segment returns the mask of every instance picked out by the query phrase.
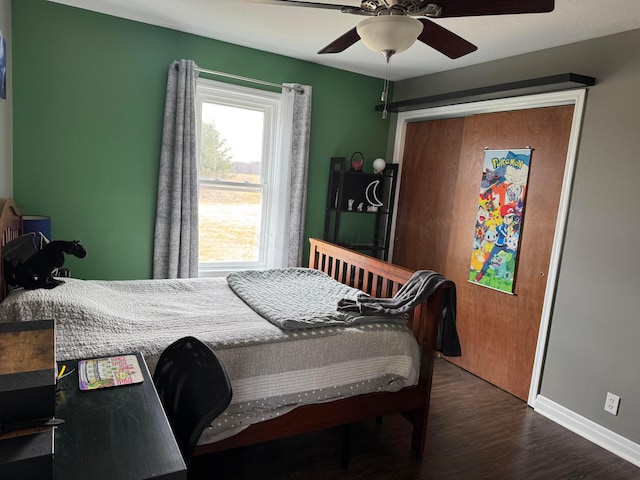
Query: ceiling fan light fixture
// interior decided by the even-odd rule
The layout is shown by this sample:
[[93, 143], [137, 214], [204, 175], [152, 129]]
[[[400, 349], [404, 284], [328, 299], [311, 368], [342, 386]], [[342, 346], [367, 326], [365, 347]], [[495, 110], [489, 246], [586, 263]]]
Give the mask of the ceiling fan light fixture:
[[409, 16], [391, 15], [381, 15], [368, 18], [362, 21], [357, 25], [356, 30], [361, 39], [366, 47], [376, 53], [392, 52], [394, 54], [402, 52], [410, 47], [417, 39], [423, 29], [423, 24], [419, 21]]

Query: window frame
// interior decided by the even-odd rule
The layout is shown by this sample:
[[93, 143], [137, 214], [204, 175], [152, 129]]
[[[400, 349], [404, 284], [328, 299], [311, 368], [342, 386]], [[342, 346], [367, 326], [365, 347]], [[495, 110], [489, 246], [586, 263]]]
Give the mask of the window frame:
[[198, 175], [198, 189], [204, 183], [210, 184], [229, 185], [230, 189], [262, 190], [262, 202], [258, 256], [257, 261], [207, 262], [199, 261], [199, 277], [224, 276], [233, 271], [247, 269], [275, 268], [283, 266], [279, 260], [282, 256], [277, 247], [277, 239], [282, 238], [288, 224], [285, 212], [289, 210], [283, 203], [284, 199], [277, 193], [283, 186], [288, 174], [280, 161], [283, 141], [282, 136], [282, 94], [198, 77], [196, 91], [196, 121], [198, 162], [200, 162], [200, 147], [203, 103], [214, 103], [227, 106], [261, 111], [264, 115], [260, 183], [247, 185], [230, 182], [203, 180]]

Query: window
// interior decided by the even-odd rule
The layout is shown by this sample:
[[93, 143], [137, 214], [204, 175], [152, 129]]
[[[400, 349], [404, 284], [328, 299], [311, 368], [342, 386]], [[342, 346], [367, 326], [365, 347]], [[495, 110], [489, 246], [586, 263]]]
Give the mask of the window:
[[236, 269], [280, 267], [282, 254], [278, 249], [286, 223], [286, 199], [280, 193], [288, 172], [279, 162], [281, 128], [280, 124], [281, 94], [227, 84], [198, 78], [197, 91], [197, 107], [199, 166], [199, 263], [200, 276], [222, 275]]

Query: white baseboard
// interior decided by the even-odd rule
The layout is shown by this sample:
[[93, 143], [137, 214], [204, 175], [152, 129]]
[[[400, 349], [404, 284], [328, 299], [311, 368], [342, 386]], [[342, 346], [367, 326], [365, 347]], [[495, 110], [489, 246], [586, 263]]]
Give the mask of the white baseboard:
[[541, 395], [538, 395], [535, 403], [535, 411], [573, 432], [596, 444], [622, 458], [640, 467], [640, 445], [631, 441], [564, 407]]

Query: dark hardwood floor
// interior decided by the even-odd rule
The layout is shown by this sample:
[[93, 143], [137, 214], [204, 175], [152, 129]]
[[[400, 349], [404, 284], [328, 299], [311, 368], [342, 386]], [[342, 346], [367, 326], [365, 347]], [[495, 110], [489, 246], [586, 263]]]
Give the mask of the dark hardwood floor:
[[337, 428], [195, 458], [190, 469], [190, 479], [305, 479], [354, 479], [517, 480], [625, 480], [640, 479], [640, 468], [593, 444], [536, 413], [520, 400], [442, 359], [437, 359], [432, 396], [426, 454], [420, 459], [409, 454], [410, 429], [405, 419], [398, 415], [384, 418], [380, 425], [373, 421], [352, 426], [350, 465], [346, 471], [339, 469], [343, 429]]

